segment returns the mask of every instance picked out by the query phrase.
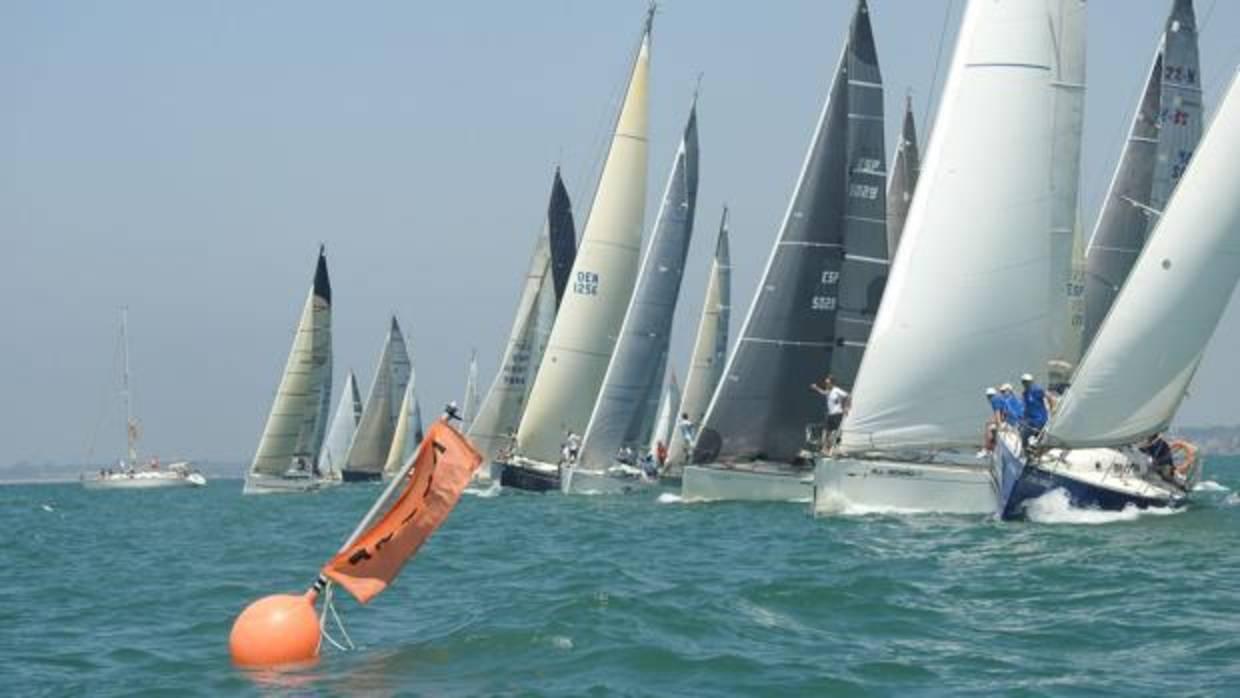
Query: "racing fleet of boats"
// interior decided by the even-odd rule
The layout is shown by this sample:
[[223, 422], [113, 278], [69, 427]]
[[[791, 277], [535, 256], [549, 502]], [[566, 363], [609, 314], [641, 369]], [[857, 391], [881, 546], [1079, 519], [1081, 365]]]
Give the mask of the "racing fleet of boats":
[[[1240, 179], [1240, 84], [1233, 78], [1207, 128], [1192, 0], [1173, 0], [1096, 226], [1085, 244], [1078, 201], [1085, 88], [1085, 0], [1011, 0], [967, 3], [923, 160], [909, 99], [893, 160], [887, 161], [883, 83], [869, 5], [858, 0], [783, 220], [730, 354], [731, 273], [727, 208], [720, 219], [683, 392], [670, 365], [671, 337], [696, 216], [699, 166], [696, 89], [644, 252], [653, 8], [643, 20], [605, 158], [579, 241], [566, 186], [555, 168], [545, 224], [536, 237], [496, 376], [479, 397], [476, 353], [470, 359], [463, 402], [463, 431], [485, 460], [475, 485], [567, 494], [608, 494], [679, 485], [683, 499], [801, 501], [822, 516], [851, 507], [1023, 517], [1030, 501], [1059, 490], [1076, 506], [1110, 509], [1183, 506], [1201, 472], [1191, 446], [1173, 442], [1169, 457], [1151, 447], [1169, 427], [1240, 275], [1240, 199], [1231, 190]], [[325, 251], [320, 248], [310, 289], [244, 488], [246, 494], [311, 491], [345, 482], [386, 479], [404, 470], [422, 439], [423, 422], [409, 346], [393, 316], [364, 402], [352, 371], [332, 412], [331, 288]], [[982, 393], [1024, 372], [1057, 395], [1045, 426], [993, 416]], [[106, 472], [83, 482], [92, 487], [134, 486], [155, 476], [137, 471], [126, 356], [126, 400], [130, 438], [125, 478]], [[848, 396], [841, 424], [828, 426], [820, 382], [827, 374]]]

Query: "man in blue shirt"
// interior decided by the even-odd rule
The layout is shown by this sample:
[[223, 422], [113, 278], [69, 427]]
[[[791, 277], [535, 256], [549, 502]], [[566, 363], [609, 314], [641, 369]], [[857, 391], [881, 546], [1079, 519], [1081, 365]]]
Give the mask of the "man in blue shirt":
[[1000, 388], [1000, 396], [1003, 402], [1003, 416], [1004, 422], [1014, 427], [1019, 427], [1022, 422], [1024, 414], [1023, 404], [1020, 398], [1015, 395], [1011, 384], [1005, 383]]
[[1041, 431], [1048, 420], [1050, 411], [1054, 408], [1054, 398], [1046, 393], [1044, 389], [1034, 381], [1032, 374], [1026, 373], [1021, 376], [1023, 391], [1024, 422], [1022, 429], [1022, 436], [1027, 441], [1033, 435]]

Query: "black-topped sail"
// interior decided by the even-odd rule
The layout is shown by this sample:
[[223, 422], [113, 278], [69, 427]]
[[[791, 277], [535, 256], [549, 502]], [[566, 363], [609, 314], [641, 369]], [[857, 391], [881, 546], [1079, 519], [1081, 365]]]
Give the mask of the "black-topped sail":
[[557, 166], [555, 173], [548, 210], [548, 228], [550, 240], [552, 270], [557, 310], [563, 297], [575, 259], [577, 246], [575, 229], [570, 200]]
[[1088, 347], [1103, 321], [1193, 154], [1201, 135], [1203, 110], [1196, 23], [1191, 0], [1175, 0], [1127, 140], [1086, 254], [1084, 348]]
[[890, 258], [894, 259], [909, 210], [920, 172], [920, 155], [911, 101], [911, 97], [907, 97], [901, 137], [890, 172], [886, 203], [888, 252]]
[[692, 458], [698, 463], [756, 460], [793, 461], [806, 445], [806, 427], [824, 420], [823, 399], [808, 386], [832, 372], [841, 386], [851, 387], [889, 269], [886, 236], [882, 85], [866, 1], [858, 2], [845, 47], [788, 211], [734, 351], [706, 415]]

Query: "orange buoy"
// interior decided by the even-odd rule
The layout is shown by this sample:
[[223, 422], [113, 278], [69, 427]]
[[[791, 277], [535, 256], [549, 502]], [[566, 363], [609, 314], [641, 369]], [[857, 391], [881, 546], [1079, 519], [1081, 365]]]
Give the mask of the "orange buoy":
[[279, 665], [310, 662], [317, 659], [320, 642], [320, 622], [313, 605], [318, 593], [312, 590], [303, 595], [281, 594], [268, 596], [251, 603], [235, 620], [229, 639], [230, 654], [235, 664], [248, 667], [270, 667]]

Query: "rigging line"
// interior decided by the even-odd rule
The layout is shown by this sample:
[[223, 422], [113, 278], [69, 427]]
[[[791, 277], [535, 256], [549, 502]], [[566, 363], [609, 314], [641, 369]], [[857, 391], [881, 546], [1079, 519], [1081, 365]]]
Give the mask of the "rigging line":
[[1199, 39], [1204, 34], [1205, 30], [1209, 23], [1210, 19], [1217, 4], [1217, 0], [1213, 0], [1211, 3], [1198, 27], [1197, 33]]
[[[97, 411], [97, 419], [89, 441], [85, 460], [88, 465], [94, 454], [99, 431], [108, 411], [109, 396], [110, 392], [105, 384], [105, 388], [101, 393], [100, 405]], [[109, 373], [116, 366], [122, 340], [121, 335], [121, 330], [118, 329], [113, 354], [109, 363]]]
[[929, 120], [933, 105], [936, 100], [935, 92], [948, 25], [952, 12], [953, 0], [948, 0], [945, 10], [939, 38], [931, 81], [928, 93], [928, 97], [922, 121], [927, 139], [932, 128]]

